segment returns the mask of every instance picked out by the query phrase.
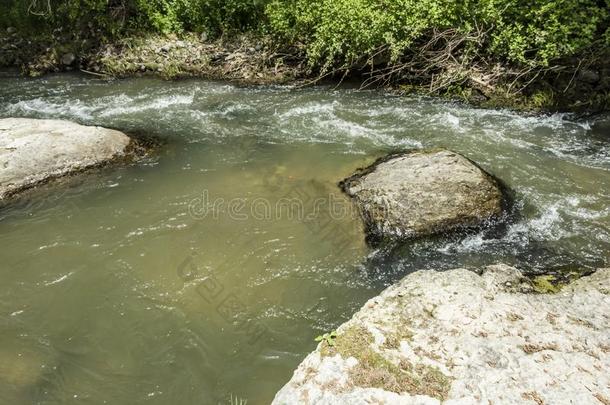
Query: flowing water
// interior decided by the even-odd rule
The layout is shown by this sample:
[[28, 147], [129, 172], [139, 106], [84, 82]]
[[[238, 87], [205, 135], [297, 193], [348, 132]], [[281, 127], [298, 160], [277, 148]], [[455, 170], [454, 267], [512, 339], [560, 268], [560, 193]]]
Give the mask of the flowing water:
[[[0, 211], [0, 404], [84, 404], [223, 404], [242, 399], [251, 404], [267, 404], [307, 353], [315, 348], [314, 336], [335, 328], [384, 287], [416, 269], [466, 267], [505, 262], [533, 272], [562, 266], [579, 271], [610, 263], [610, 138], [608, 121], [576, 120], [560, 115], [525, 117], [511, 112], [479, 109], [429, 99], [394, 97], [379, 92], [326, 88], [293, 89], [286, 87], [243, 88], [208, 81], [164, 81], [145, 78], [108, 82], [88, 77], [64, 75], [28, 80], [5, 73], [0, 79], [0, 117], [60, 118], [156, 136], [164, 141], [157, 152], [130, 166], [99, 169], [46, 187]], [[424, 147], [447, 147], [464, 154], [504, 181], [515, 192], [515, 217], [500, 231], [406, 243], [389, 250], [375, 250], [365, 244], [360, 222], [335, 184], [358, 168], [391, 151]]]

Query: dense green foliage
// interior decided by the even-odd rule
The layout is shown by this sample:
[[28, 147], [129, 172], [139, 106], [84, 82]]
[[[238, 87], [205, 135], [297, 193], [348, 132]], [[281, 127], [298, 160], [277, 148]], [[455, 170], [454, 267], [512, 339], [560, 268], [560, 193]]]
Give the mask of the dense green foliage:
[[227, 32], [244, 31], [258, 28], [264, 20], [265, 0], [0, 0], [0, 27], [12, 26], [32, 31], [40, 31], [61, 27], [81, 30], [85, 27], [100, 29], [106, 34], [119, 35], [129, 32], [147, 30], [165, 33], [179, 33], [185, 31], [205, 32], [213, 36]]
[[186, 31], [205, 32], [211, 37], [228, 33], [254, 30], [273, 34], [285, 44], [302, 44], [312, 66], [347, 66], [383, 50], [392, 61], [399, 61], [443, 33], [451, 32], [450, 38], [466, 38], [459, 43], [461, 49], [499, 60], [531, 66], [546, 66], [553, 60], [579, 53], [596, 42], [610, 45], [610, 33], [608, 29], [610, 0], [270, 0], [130, 0], [1, 0], [0, 27], [14, 26], [24, 30], [42, 32], [61, 27], [87, 35], [94, 31], [105, 37], [122, 35], [143, 30], [165, 33], [178, 33]]
[[135, 0], [138, 13], [138, 22], [141, 26], [150, 27], [164, 33], [173, 32], [180, 32], [185, 30], [206, 32], [215, 35], [227, 32], [232, 32], [256, 29], [264, 19], [264, 12], [265, 0]]
[[78, 33], [89, 34], [90, 30], [97, 29], [102, 30], [106, 34], [117, 33], [125, 22], [129, 13], [135, 11], [122, 1], [105, 0], [0, 0], [3, 13], [0, 13], [0, 26], [11, 26], [19, 28], [25, 33], [36, 34], [44, 34], [56, 29], [63, 29]]
[[449, 30], [456, 35], [470, 36], [478, 45], [483, 39], [483, 52], [509, 61], [542, 66], [547, 65], [551, 60], [576, 53], [604, 35], [608, 42], [608, 10], [610, 2], [589, 0], [386, 0], [297, 0], [290, 2], [276, 0], [267, 7], [271, 26], [275, 32], [293, 41], [300, 41], [308, 45], [307, 51], [311, 61], [332, 64], [338, 61], [351, 61], [373, 53], [382, 46], [388, 46], [393, 61], [408, 52], [411, 47], [421, 45], [434, 37], [435, 33]]

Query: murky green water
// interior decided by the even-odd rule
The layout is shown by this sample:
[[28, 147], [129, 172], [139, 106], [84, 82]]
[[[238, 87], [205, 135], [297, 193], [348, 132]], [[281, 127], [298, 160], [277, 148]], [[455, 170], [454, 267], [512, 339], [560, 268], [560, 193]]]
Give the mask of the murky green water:
[[[560, 115], [527, 118], [503, 111], [480, 110], [429, 100], [391, 97], [371, 91], [273, 88], [242, 88], [200, 81], [165, 82], [146, 78], [108, 83], [86, 77], [61, 75], [34, 80], [17, 79], [7, 74], [0, 76], [0, 117], [14, 116], [60, 118], [156, 135], [167, 141], [157, 154], [129, 167], [99, 170], [37, 192], [34, 197], [0, 212], [0, 404], [101, 404], [228, 404], [231, 397], [247, 399], [249, 404], [267, 404], [303, 357], [315, 347], [314, 336], [337, 327], [374, 294], [414, 269], [472, 266], [503, 261], [531, 270], [568, 264], [574, 267], [598, 266], [610, 263], [610, 146], [607, 122], [573, 121]], [[349, 202], [337, 191], [336, 182], [384, 153], [400, 148], [447, 146], [466, 155], [506, 182], [516, 193], [516, 219], [500, 232], [406, 244], [389, 251], [374, 251], [365, 245], [359, 222], [349, 215]], [[301, 206], [288, 205], [297, 198]]]

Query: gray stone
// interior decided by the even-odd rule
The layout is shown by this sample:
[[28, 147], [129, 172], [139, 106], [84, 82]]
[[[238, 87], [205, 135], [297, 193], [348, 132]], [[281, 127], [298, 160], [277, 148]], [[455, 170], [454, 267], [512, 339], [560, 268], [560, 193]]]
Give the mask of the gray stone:
[[71, 65], [75, 62], [76, 58], [74, 54], [72, 53], [65, 53], [61, 58], [61, 63], [66, 66], [70, 66]]
[[495, 179], [466, 158], [454, 152], [446, 150], [419, 150], [391, 156], [384, 158], [340, 183], [343, 190], [354, 199], [361, 211], [369, 238], [409, 238], [432, 235], [460, 228], [479, 226], [502, 215], [504, 197], [498, 183]]
[[[531, 285], [517, 269], [500, 264], [484, 268], [481, 276], [466, 269], [443, 271], [426, 270], [413, 273], [369, 301], [347, 322], [340, 326], [332, 348], [324, 341], [300, 364], [291, 379], [276, 395], [273, 405], [302, 404], [519, 404], [525, 403], [570, 404], [601, 403], [610, 398], [610, 269], [600, 269], [590, 276], [579, 279], [555, 294], [531, 294]], [[401, 388], [392, 383], [395, 376], [397, 381], [407, 381]], [[357, 341], [363, 336], [369, 336], [363, 343]]]
[[16, 118], [0, 119], [0, 201], [17, 192], [48, 180], [90, 167], [95, 166], [125, 155], [131, 142], [130, 138], [122, 132], [95, 126], [85, 126], [63, 120], [44, 120]]
[[12, 27], [8, 27], [6, 30], [7, 34], [11, 35], [17, 32], [16, 28]]

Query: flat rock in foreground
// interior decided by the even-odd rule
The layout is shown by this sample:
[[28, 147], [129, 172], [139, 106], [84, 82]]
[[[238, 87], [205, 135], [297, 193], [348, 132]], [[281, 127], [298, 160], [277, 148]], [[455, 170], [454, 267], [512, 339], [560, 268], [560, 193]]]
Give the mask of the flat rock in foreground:
[[125, 155], [131, 142], [130, 138], [122, 132], [95, 126], [84, 126], [68, 121], [13, 118], [0, 119], [0, 201], [11, 195], [52, 178], [63, 176], [80, 170], [99, 165]]
[[610, 404], [610, 269], [602, 269], [565, 287], [557, 294], [531, 294], [531, 285], [522, 278], [518, 270], [504, 265], [486, 267], [482, 276], [463, 268], [442, 272], [425, 270], [413, 273], [368, 302], [353, 318], [338, 329], [338, 335], [331, 343], [323, 342], [301, 364], [290, 381], [276, 395], [273, 404], [502, 404]]
[[466, 158], [454, 152], [446, 150], [420, 150], [390, 156], [379, 160], [371, 166], [339, 183], [343, 190], [354, 199], [362, 212], [369, 237], [381, 239], [388, 237], [410, 238], [431, 235], [452, 230], [458, 228], [475, 227], [501, 215], [503, 207], [503, 194], [495, 179]]

